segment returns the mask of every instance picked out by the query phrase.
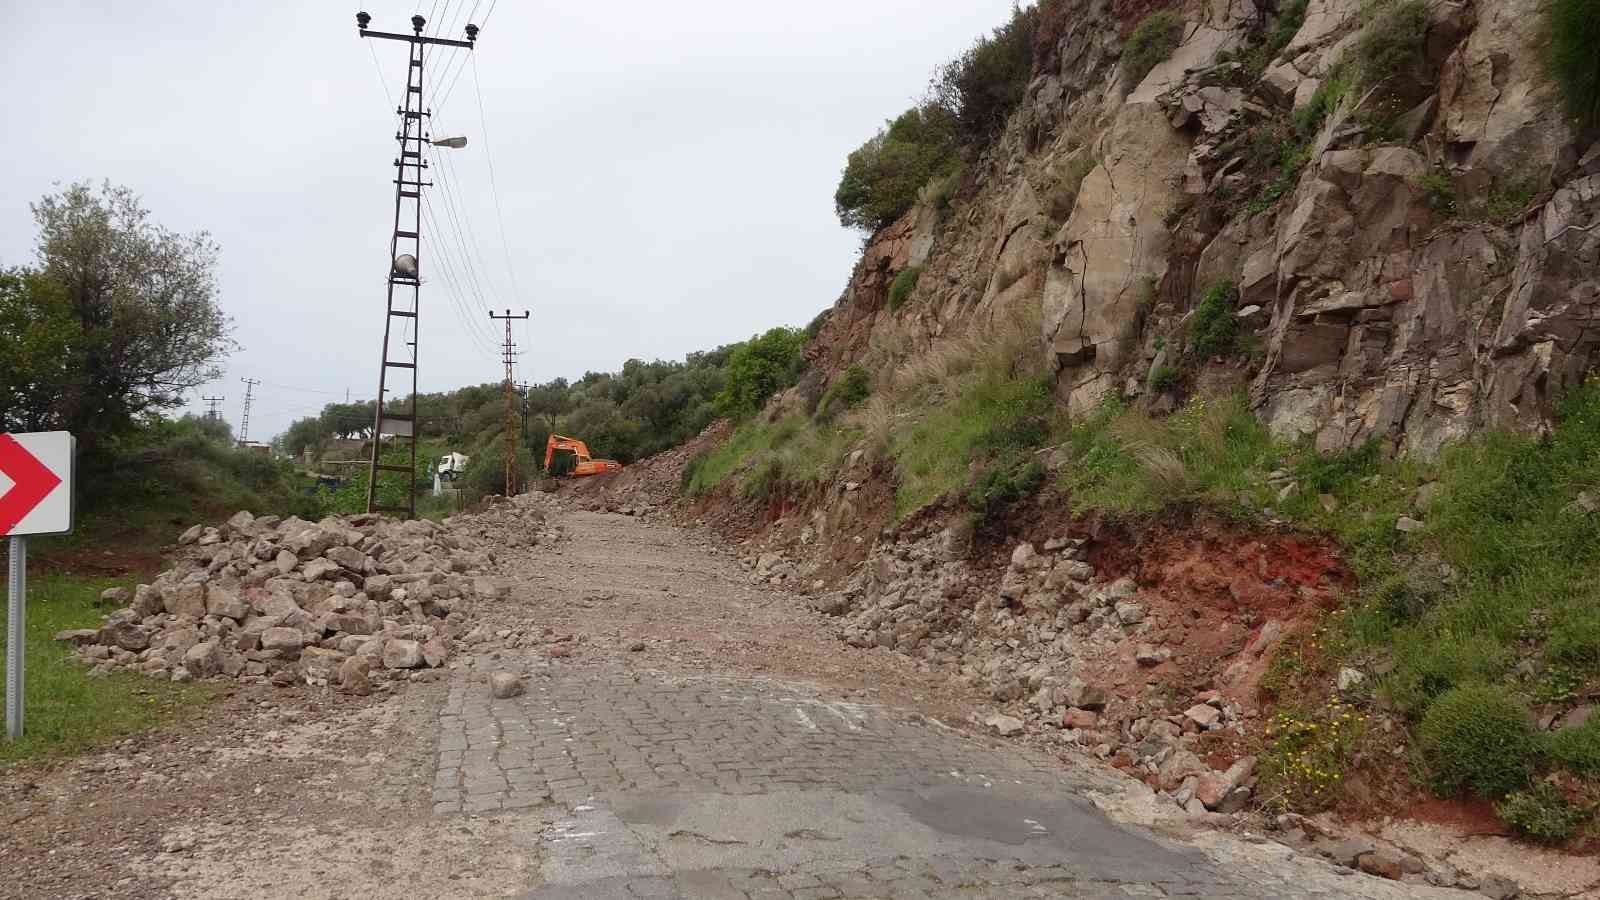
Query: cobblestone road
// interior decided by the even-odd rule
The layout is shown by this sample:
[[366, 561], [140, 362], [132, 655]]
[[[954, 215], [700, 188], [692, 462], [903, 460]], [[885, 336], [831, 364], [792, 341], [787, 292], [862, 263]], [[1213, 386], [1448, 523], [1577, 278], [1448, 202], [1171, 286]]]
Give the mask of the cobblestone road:
[[753, 678], [677, 676], [616, 665], [580, 666], [529, 661], [528, 691], [517, 699], [491, 700], [481, 680], [465, 672], [454, 682], [442, 713], [434, 801], [436, 814], [500, 814], [555, 805], [566, 811], [544, 834], [542, 884], [528, 898], [626, 898], [1259, 897], [1447, 897], [1461, 894], [1384, 882], [1290, 854], [1284, 848], [1229, 839], [1203, 849], [1116, 824], [1088, 800], [1126, 787], [1113, 777], [951, 731], [917, 715], [835, 700], [807, 685]]

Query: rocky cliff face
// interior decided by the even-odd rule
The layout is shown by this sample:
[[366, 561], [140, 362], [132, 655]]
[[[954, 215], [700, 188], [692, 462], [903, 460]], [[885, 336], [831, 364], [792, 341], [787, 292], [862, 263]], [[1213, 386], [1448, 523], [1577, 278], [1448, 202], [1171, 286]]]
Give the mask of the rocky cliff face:
[[[1082, 411], [1114, 391], [1171, 403], [1148, 387], [1152, 370], [1174, 363], [1202, 291], [1223, 280], [1238, 285], [1236, 316], [1249, 351], [1228, 359], [1192, 360], [1178, 391], [1247, 384], [1259, 414], [1280, 436], [1312, 435], [1321, 449], [1350, 448], [1375, 437], [1405, 451], [1434, 452], [1443, 442], [1483, 426], [1538, 429], [1549, 421], [1554, 397], [1594, 368], [1600, 344], [1600, 144], [1581, 146], [1538, 55], [1539, 0], [1431, 2], [1419, 61], [1380, 111], [1375, 90], [1350, 89], [1303, 141], [1293, 168], [1262, 167], [1259, 135], [1287, 127], [1295, 111], [1324, 100], [1318, 89], [1346, 73], [1368, 25], [1360, 0], [1310, 0], [1300, 28], [1258, 77], [1238, 61], [1272, 24], [1253, 3], [1212, 0], [1185, 4], [1186, 36], [1172, 57], [1129, 86], [1119, 58], [1127, 25], [1105, 0], [1062, 0], [1041, 27], [1052, 37], [1037, 55], [1035, 77], [1003, 136], [970, 168], [967, 186], [949, 209], [916, 208], [873, 239], [813, 350], [829, 371], [853, 360], [890, 363], [1016, 303], [1038, 311], [1063, 403]], [[906, 266], [925, 267], [911, 300], [895, 312], [886, 308], [887, 285]]]

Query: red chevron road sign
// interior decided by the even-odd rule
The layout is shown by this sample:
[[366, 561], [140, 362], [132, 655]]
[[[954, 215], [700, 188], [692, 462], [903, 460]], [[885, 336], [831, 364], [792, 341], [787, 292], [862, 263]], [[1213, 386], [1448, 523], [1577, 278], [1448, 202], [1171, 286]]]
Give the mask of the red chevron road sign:
[[0, 434], [0, 536], [16, 536], [63, 533], [71, 530], [73, 506], [72, 482], [75, 442], [69, 432], [40, 432], [15, 434]]

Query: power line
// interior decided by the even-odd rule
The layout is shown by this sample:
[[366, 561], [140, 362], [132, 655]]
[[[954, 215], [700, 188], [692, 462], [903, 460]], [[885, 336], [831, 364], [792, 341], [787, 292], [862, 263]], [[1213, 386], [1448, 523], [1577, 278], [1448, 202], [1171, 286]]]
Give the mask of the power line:
[[[444, 109], [445, 105], [453, 94], [454, 89], [462, 71], [465, 67], [465, 60], [461, 60], [449, 84], [440, 95], [440, 99], [434, 108], [435, 116]], [[487, 25], [495, 9], [498, 0], [491, 0], [483, 20], [479, 25], [480, 31]]]
[[[469, 274], [458, 275], [456, 271], [462, 263], [454, 261], [449, 241], [441, 239], [438, 243], [437, 256], [441, 270], [448, 287], [447, 296], [451, 301], [457, 315], [465, 324], [470, 335], [480, 343], [482, 349], [492, 349], [495, 344], [483, 334], [464, 297], [471, 297], [475, 303], [486, 306], [487, 302], [475, 290]], [[430, 200], [424, 200], [424, 215], [431, 230], [447, 236], [448, 230], [441, 227]]]
[[488, 168], [492, 193], [494, 198], [496, 212], [503, 249], [508, 268], [508, 275], [511, 279], [513, 292], [519, 299], [526, 299], [521, 293], [516, 277], [516, 271], [509, 253], [509, 244], [507, 240], [500, 200], [500, 193], [497, 186], [487, 130], [486, 118], [475, 57], [472, 62], [474, 89], [476, 93], [485, 148], [485, 157]]

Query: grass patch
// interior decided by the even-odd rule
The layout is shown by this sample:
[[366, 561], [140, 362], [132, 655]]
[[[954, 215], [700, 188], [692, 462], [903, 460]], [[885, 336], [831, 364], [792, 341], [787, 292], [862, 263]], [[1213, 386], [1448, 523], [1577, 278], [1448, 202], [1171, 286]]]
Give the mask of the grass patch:
[[817, 423], [802, 415], [792, 414], [772, 423], [761, 417], [746, 421], [722, 444], [698, 455], [686, 466], [680, 486], [685, 494], [704, 497], [725, 484], [747, 498], [767, 498], [781, 490], [804, 489], [824, 482], [838, 467], [849, 446], [860, 440], [861, 430], [852, 423], [832, 424]]
[[[59, 630], [99, 627], [101, 613], [110, 610], [99, 604], [100, 593], [111, 586], [131, 586], [129, 581], [56, 575], [29, 577], [25, 643], [26, 661], [24, 737], [17, 741], [0, 740], [0, 764], [31, 762], [83, 753], [196, 714], [228, 690], [224, 686], [208, 683], [173, 684], [129, 672], [103, 677], [91, 677], [87, 667], [68, 660], [68, 647], [51, 639]], [[0, 624], [7, 620], [0, 609]]]
[[954, 396], [939, 402], [930, 397], [925, 413], [893, 435], [889, 449], [900, 476], [896, 497], [897, 519], [944, 495], [961, 491], [968, 481], [973, 463], [985, 459], [1001, 460], [1004, 467], [1015, 468], [1015, 457], [1048, 442], [1054, 410], [1050, 386], [1046, 378], [1011, 378], [989, 371], [974, 373]]
[[1425, 205], [1436, 213], [1451, 217], [1456, 211], [1456, 194], [1453, 180], [1446, 172], [1436, 171], [1417, 177], [1415, 185], [1422, 194]]
[[1243, 497], [1254, 497], [1264, 473], [1276, 463], [1278, 450], [1242, 395], [1222, 398], [1195, 398], [1169, 418], [1157, 420], [1119, 399], [1110, 400], [1094, 413], [1075, 422], [1067, 432], [1066, 443], [1072, 459], [1063, 469], [1058, 486], [1071, 493], [1075, 508], [1125, 514], [1153, 514], [1169, 503], [1207, 502], [1226, 512], [1241, 513]]

